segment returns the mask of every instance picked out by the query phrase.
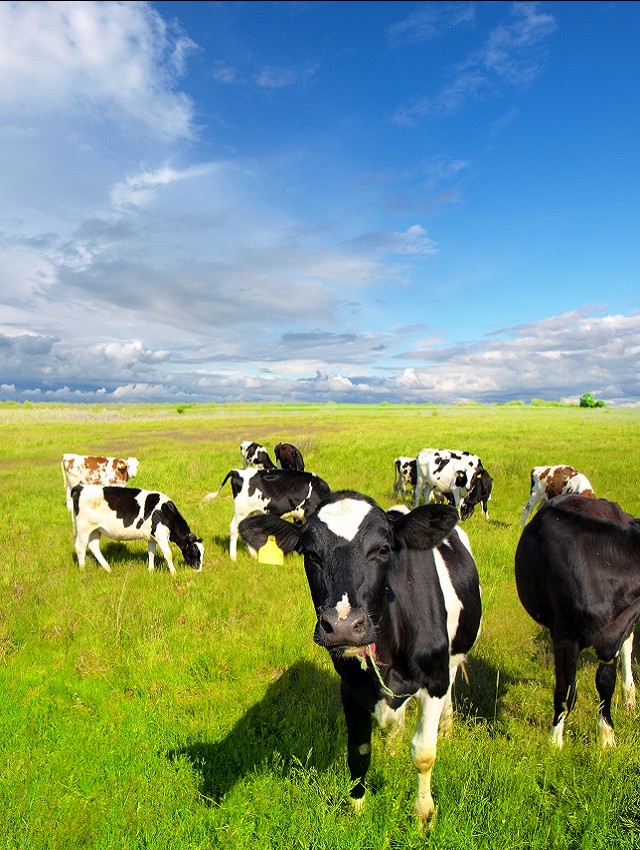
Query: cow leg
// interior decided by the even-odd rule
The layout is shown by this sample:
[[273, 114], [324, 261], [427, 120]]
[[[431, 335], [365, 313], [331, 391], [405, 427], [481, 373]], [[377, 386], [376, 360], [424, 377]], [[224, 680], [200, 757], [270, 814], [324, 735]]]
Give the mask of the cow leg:
[[620, 651], [621, 667], [621, 683], [625, 709], [630, 710], [635, 708], [636, 702], [636, 687], [633, 679], [632, 666], [632, 656], [634, 637], [634, 633], [632, 632], [623, 644]]
[[411, 753], [413, 762], [418, 771], [418, 790], [415, 808], [419, 820], [423, 824], [433, 816], [435, 808], [431, 792], [431, 774], [436, 758], [436, 753], [438, 729], [443, 709], [446, 703], [446, 697], [439, 698], [430, 696], [426, 689], [420, 689], [417, 695], [419, 706], [419, 712], [418, 719], [411, 743]]
[[154, 567], [154, 557], [156, 549], [156, 542], [159, 547], [166, 562], [170, 573], [175, 574], [176, 571], [173, 563], [171, 550], [169, 544], [169, 533], [164, 526], [158, 526], [155, 532], [156, 536], [155, 540], [151, 537], [148, 544], [149, 562], [148, 570], [153, 571]]
[[236, 515], [235, 514], [230, 524], [230, 556], [231, 560], [235, 561], [237, 560], [237, 556], [238, 526], [241, 518]]
[[563, 739], [564, 725], [566, 718], [574, 706], [576, 698], [576, 674], [579, 651], [578, 644], [574, 641], [554, 640], [555, 679], [554, 700], [554, 712], [552, 728], [550, 738], [550, 744], [560, 749], [563, 747]]
[[86, 534], [81, 534], [76, 531], [74, 545], [75, 550], [79, 566], [84, 569], [86, 556], [86, 550], [88, 542], [88, 538]]
[[615, 737], [611, 715], [611, 703], [615, 688], [617, 673], [617, 660], [610, 663], [600, 663], [596, 672], [596, 685], [600, 699], [598, 718], [598, 733], [601, 749], [607, 749], [615, 746]]
[[99, 542], [101, 535], [100, 531], [95, 530], [90, 533], [88, 541], [88, 547], [97, 561], [105, 571], [111, 573], [111, 568], [102, 554], [99, 546]]
[[148, 569], [151, 573], [154, 569], [154, 565], [156, 549], [156, 544], [152, 537], [148, 542]]
[[364, 781], [370, 765], [371, 755], [372, 715], [363, 705], [356, 700], [341, 679], [341, 696], [348, 738], [347, 749], [348, 765], [353, 786], [350, 792], [351, 803], [354, 811], [358, 812], [362, 811], [364, 804], [365, 788]]

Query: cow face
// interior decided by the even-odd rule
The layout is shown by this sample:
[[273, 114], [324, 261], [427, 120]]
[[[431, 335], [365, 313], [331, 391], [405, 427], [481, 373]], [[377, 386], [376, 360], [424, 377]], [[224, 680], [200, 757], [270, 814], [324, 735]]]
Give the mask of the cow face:
[[204, 554], [204, 546], [201, 538], [197, 538], [195, 534], [189, 533], [185, 543], [181, 548], [182, 554], [187, 565], [200, 572], [202, 569]]
[[297, 526], [275, 517], [265, 516], [249, 517], [240, 523], [239, 532], [251, 547], [259, 549], [271, 533], [284, 553], [296, 550], [303, 555], [306, 575], [317, 616], [314, 640], [335, 655], [376, 643], [376, 623], [386, 603], [386, 583], [389, 571], [399, 567], [401, 559], [397, 552], [404, 547], [421, 549], [434, 547], [453, 529], [458, 518], [456, 509], [443, 505], [422, 506], [409, 513], [393, 510], [386, 513], [368, 497], [349, 491], [334, 493], [321, 503], [316, 512], [303, 524]]

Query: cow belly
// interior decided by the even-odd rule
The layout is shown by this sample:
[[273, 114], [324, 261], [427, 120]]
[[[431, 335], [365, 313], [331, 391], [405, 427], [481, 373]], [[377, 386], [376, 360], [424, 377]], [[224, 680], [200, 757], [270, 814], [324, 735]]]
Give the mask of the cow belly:
[[141, 539], [148, 540], [151, 536], [151, 528], [150, 523], [146, 522], [140, 526], [135, 523], [129, 526], [124, 526], [121, 524], [114, 524], [106, 522], [102, 522], [94, 527], [100, 532], [111, 539], [118, 541], [140, 540]]

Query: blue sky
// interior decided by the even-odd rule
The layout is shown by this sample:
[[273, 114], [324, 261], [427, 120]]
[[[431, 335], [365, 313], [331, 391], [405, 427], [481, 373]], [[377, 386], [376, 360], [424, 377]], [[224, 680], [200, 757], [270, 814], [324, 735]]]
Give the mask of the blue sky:
[[640, 4], [636, 2], [268, 2], [1, 2], [0, 7], [0, 400], [81, 402], [276, 400], [452, 403], [544, 399], [575, 401], [587, 390], [612, 405], [640, 404], [640, 201]]

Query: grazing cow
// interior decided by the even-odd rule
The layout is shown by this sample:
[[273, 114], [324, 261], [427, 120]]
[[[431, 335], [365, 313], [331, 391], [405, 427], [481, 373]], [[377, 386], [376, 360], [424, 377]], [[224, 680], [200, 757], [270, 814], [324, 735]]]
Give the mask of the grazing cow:
[[293, 470], [279, 470], [235, 469], [228, 472], [218, 489], [205, 495], [200, 503], [205, 504], [216, 497], [226, 482], [230, 479], [234, 503], [234, 515], [230, 525], [230, 558], [235, 561], [237, 557], [238, 526], [242, 519], [256, 512], [283, 517], [287, 516], [299, 521], [306, 520], [321, 501], [330, 494], [329, 484], [313, 473]]
[[549, 629], [555, 660], [554, 710], [550, 742], [562, 748], [565, 719], [574, 706], [576, 695], [576, 670], [579, 653], [588, 647], [594, 650], [599, 662], [595, 680], [599, 696], [598, 731], [602, 749], [616, 744], [610, 710], [615, 687], [617, 655], [622, 657], [622, 689], [626, 707], [635, 706], [635, 687], [631, 673], [631, 654], [634, 628], [640, 616], [640, 520], [622, 511], [618, 504], [602, 499], [590, 499], [578, 494], [565, 494], [554, 498], [542, 507], [522, 532], [515, 554], [515, 576], [518, 595], [524, 608], [537, 623]]
[[304, 471], [305, 467], [303, 458], [301, 453], [297, 447], [288, 443], [278, 443], [275, 447], [274, 451], [276, 459], [276, 463], [278, 467], [284, 470], [290, 469], [298, 471]]
[[392, 495], [392, 500], [401, 497], [404, 502], [406, 498], [408, 488], [413, 501], [415, 489], [417, 482], [417, 462], [415, 457], [399, 456], [394, 460], [394, 487]]
[[419, 776], [416, 812], [421, 822], [429, 820], [435, 811], [431, 790], [431, 773], [435, 760], [438, 728], [448, 732], [452, 722], [451, 691], [456, 672], [479, 634], [481, 611], [479, 579], [467, 536], [457, 525], [458, 512], [450, 505], [425, 505], [410, 511], [404, 506], [385, 512], [371, 499], [354, 491], [334, 492], [304, 524], [297, 526], [275, 517], [253, 516], [240, 522], [240, 533], [250, 546], [258, 548], [273, 534], [283, 552], [301, 552], [317, 617], [313, 640], [328, 650], [341, 681], [340, 689], [348, 737], [348, 763], [353, 785], [351, 796], [355, 809], [363, 808], [366, 778], [371, 758], [372, 718], [382, 727], [402, 719], [408, 699], [416, 697], [421, 712], [412, 740], [411, 755]]
[[462, 504], [461, 513], [463, 520], [469, 517], [473, 514], [476, 505], [481, 505], [486, 521], [489, 521], [488, 503], [492, 493], [493, 479], [484, 467], [480, 465], [473, 476], [471, 487], [467, 496]]
[[574, 467], [566, 465], [555, 465], [553, 466], [536, 466], [531, 471], [530, 477], [531, 485], [529, 498], [522, 511], [521, 527], [524, 527], [529, 516], [536, 505], [543, 504], [552, 498], [562, 494], [569, 493], [581, 494], [590, 498], [596, 498], [592, 485], [585, 475], [577, 471]]
[[153, 571], [156, 545], [159, 546], [171, 573], [175, 573], [169, 542], [175, 543], [180, 549], [187, 564], [199, 572], [202, 568], [204, 550], [203, 541], [191, 532], [187, 523], [171, 500], [163, 493], [139, 489], [81, 484], [73, 487], [71, 493], [76, 525], [75, 549], [80, 567], [84, 567], [87, 546], [104, 570], [112, 572], [100, 550], [99, 543], [101, 535], [120, 541], [129, 540], [148, 540], [148, 570]]
[[240, 448], [244, 468], [250, 466], [258, 469], [271, 470], [276, 468], [265, 447], [254, 442], [248, 441], [242, 441]]
[[490, 478], [485, 482], [486, 486], [481, 493], [479, 486], [475, 491], [475, 502], [471, 495], [479, 471], [484, 468], [479, 457], [466, 451], [424, 448], [417, 456], [417, 482], [414, 494], [414, 506], [418, 506], [423, 495], [426, 503], [432, 500], [441, 501], [445, 498], [452, 500], [462, 519], [466, 519], [471, 515], [476, 504], [482, 504], [486, 519], [488, 519], [488, 510], [487, 503], [490, 495], [492, 482]]

